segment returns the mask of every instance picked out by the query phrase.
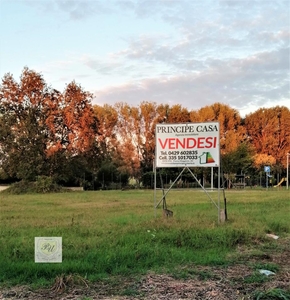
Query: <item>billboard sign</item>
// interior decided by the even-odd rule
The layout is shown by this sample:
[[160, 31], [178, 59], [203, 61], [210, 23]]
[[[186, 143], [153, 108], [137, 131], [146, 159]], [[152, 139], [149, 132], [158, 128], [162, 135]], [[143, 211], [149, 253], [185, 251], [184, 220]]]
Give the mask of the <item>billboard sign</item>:
[[207, 122], [203, 123], [191, 123], [169, 124], [157, 124], [155, 133], [156, 137], [155, 159], [156, 167], [218, 167], [220, 164], [220, 131], [218, 122]]

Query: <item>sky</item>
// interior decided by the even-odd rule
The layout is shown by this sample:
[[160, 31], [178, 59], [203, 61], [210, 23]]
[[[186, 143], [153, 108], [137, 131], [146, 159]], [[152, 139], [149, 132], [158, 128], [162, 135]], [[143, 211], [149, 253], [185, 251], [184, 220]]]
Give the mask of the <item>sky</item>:
[[90, 0], [0, 0], [0, 79], [10, 72], [18, 82], [25, 66], [41, 74], [48, 85], [60, 91], [64, 91], [66, 85], [74, 81], [84, 89], [94, 94], [93, 104], [101, 105], [122, 102], [135, 106], [145, 101], [173, 105], [179, 104], [189, 110], [196, 110], [218, 102], [228, 105], [238, 111], [242, 117], [262, 107], [267, 108], [278, 106], [290, 107], [290, 1], [267, 0]]

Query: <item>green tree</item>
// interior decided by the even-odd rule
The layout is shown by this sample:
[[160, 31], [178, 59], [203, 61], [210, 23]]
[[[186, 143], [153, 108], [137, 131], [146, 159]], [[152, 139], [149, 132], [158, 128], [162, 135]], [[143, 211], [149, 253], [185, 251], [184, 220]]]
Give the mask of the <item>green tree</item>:
[[246, 174], [248, 175], [253, 173], [254, 151], [253, 147], [248, 143], [247, 142], [243, 142], [234, 150], [230, 152], [226, 153], [221, 156], [221, 165], [223, 173], [227, 179], [233, 180], [235, 176], [235, 174], [241, 174], [245, 175]]
[[245, 174], [252, 167], [254, 159], [254, 149], [249, 143], [245, 142], [239, 145], [236, 149], [228, 153], [222, 155], [221, 159], [222, 161], [222, 167], [224, 172], [227, 173], [241, 173]]

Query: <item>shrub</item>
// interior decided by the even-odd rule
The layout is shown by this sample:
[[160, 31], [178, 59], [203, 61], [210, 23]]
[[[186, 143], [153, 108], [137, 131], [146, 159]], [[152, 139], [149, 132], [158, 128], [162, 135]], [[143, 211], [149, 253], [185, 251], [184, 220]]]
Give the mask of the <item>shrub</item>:
[[44, 176], [38, 176], [36, 180], [37, 181], [32, 182], [24, 180], [22, 180], [13, 184], [7, 189], [2, 192], [4, 193], [13, 194], [17, 194], [38, 193], [45, 193], [58, 192], [62, 191], [62, 187], [57, 184], [53, 179], [52, 177]]
[[57, 192], [61, 191], [61, 187], [54, 181], [52, 177], [44, 176], [38, 176], [36, 182], [34, 182], [34, 192], [38, 193], [42, 193]]

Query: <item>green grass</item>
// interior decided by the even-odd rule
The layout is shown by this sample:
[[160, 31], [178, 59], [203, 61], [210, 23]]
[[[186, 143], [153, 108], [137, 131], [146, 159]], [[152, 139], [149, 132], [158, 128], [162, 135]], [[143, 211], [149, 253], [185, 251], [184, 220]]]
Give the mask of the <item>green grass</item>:
[[[285, 190], [256, 190], [226, 191], [229, 222], [218, 224], [218, 214], [216, 208], [201, 190], [172, 190], [167, 196], [167, 206], [175, 213], [173, 218], [163, 219], [161, 208], [154, 209], [154, 191], [132, 190], [128, 191], [105, 191], [50, 194], [12, 195], [0, 194], [0, 284], [10, 285], [21, 284], [46, 285], [52, 283], [55, 277], [61, 274], [78, 274], [91, 281], [99, 280], [112, 275], [119, 275], [123, 276], [143, 274], [150, 270], [158, 272], [170, 272], [178, 267], [190, 264], [203, 265], [226, 265], [230, 263], [229, 254], [234, 252], [238, 245], [250, 245], [258, 241], [272, 243], [265, 238], [265, 234], [270, 232], [280, 236], [289, 234], [290, 192]], [[59, 264], [48, 264], [34, 263], [34, 237], [61, 236], [63, 245], [63, 262]], [[211, 197], [217, 202], [218, 192], [211, 192]], [[163, 196], [158, 190], [157, 201]], [[126, 293], [134, 293], [134, 287]]]
[[278, 288], [275, 288], [268, 290], [265, 292], [257, 291], [254, 295], [254, 300], [279, 300], [277, 299], [285, 300], [289, 300], [290, 298], [290, 292], [288, 292]]

